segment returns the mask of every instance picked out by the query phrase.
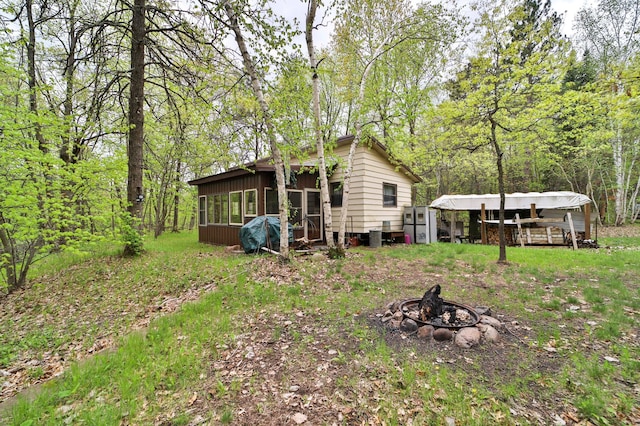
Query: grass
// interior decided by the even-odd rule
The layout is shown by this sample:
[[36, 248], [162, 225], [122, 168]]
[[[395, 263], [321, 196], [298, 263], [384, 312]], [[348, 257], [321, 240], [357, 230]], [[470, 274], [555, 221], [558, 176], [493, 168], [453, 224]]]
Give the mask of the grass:
[[[0, 316], [0, 368], [10, 368], [26, 353], [33, 359], [72, 345], [90, 346], [107, 331], [115, 348], [71, 365], [60, 378], [48, 381], [34, 397], [18, 399], [5, 414], [7, 424], [188, 424], [200, 420], [214, 424], [284, 424], [297, 412], [304, 412], [316, 423], [437, 424], [449, 417], [468, 424], [535, 424], [539, 415], [547, 422], [568, 413], [596, 424], [632, 424], [639, 401], [636, 389], [640, 380], [640, 348], [637, 340], [640, 272], [634, 242], [616, 240], [615, 249], [588, 250], [508, 248], [509, 266], [496, 265], [497, 247], [464, 244], [442, 244], [351, 249], [347, 259], [319, 261], [301, 257], [284, 266], [265, 257], [227, 255], [221, 249], [197, 244], [195, 234], [184, 233], [147, 241], [147, 253], [138, 259], [123, 259], [111, 254], [94, 253], [95, 257], [77, 257], [41, 265], [33, 285], [18, 299], [12, 299], [3, 309], [32, 306], [30, 314]], [[505, 336], [503, 344], [463, 351], [441, 344], [423, 345], [377, 328], [374, 315], [393, 299], [420, 296], [431, 282], [442, 282], [445, 298], [493, 307], [519, 340]], [[151, 316], [148, 309], [207, 287], [175, 311]], [[34, 382], [48, 375], [44, 365], [34, 365], [26, 372]], [[9, 329], [22, 330], [20, 336], [10, 336]], [[141, 320], [146, 328], [132, 330]], [[60, 326], [41, 327], [40, 321]], [[46, 302], [53, 294], [59, 303]], [[71, 318], [62, 313], [75, 308]], [[88, 325], [78, 318], [92, 318]]]

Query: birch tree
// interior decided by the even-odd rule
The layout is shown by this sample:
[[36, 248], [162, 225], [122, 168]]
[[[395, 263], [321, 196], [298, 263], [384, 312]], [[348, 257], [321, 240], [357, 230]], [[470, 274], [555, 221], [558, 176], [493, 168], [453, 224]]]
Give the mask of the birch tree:
[[439, 6], [420, 5], [416, 10], [408, 1], [403, 0], [381, 3], [371, 0], [351, 0], [346, 2], [343, 13], [338, 17], [336, 25], [335, 48], [338, 53], [337, 60], [347, 63], [350, 71], [345, 79], [351, 90], [351, 99], [347, 121], [349, 131], [353, 129], [354, 138], [350, 146], [344, 173], [342, 206], [340, 212], [338, 239], [337, 243], [338, 247], [344, 247], [354, 155], [362, 139], [366, 127], [376, 120], [376, 115], [369, 102], [372, 98], [371, 94], [376, 92], [375, 88], [370, 91], [370, 79], [377, 64], [387, 55], [409, 41], [418, 41], [438, 45], [446, 38], [449, 30], [454, 24], [446, 18], [438, 20], [439, 12], [444, 12]]
[[[265, 6], [267, 2], [262, 1], [252, 9], [246, 1], [233, 2], [229, 0], [217, 2], [201, 1], [200, 3], [214, 23], [221, 23], [232, 33], [240, 54], [244, 70], [249, 78], [252, 90], [258, 104], [265, 128], [273, 160], [276, 178], [279, 209], [280, 229], [280, 258], [286, 261], [289, 257], [288, 198], [285, 176], [285, 161], [280, 147], [271, 109], [267, 100], [263, 86], [264, 76], [260, 74], [246, 38], [244, 30], [248, 28], [258, 33], [262, 37], [260, 41], [266, 44], [267, 48], [276, 50], [282, 48], [289, 39], [286, 29], [288, 25], [284, 23], [282, 27], [271, 24], [258, 13], [259, 6]], [[260, 48], [256, 44], [253, 49]]]
[[[317, 0], [309, 0], [307, 6], [305, 33], [306, 42], [311, 72], [313, 121], [314, 135], [318, 161], [318, 169], [319, 175], [324, 224], [324, 233], [330, 252], [335, 251], [335, 243], [333, 235], [333, 223], [325, 154], [324, 134], [322, 124], [321, 102], [320, 97], [319, 66], [319, 62], [316, 57], [313, 34], [318, 4]], [[341, 252], [336, 254], [341, 257]]]
[[621, 225], [631, 217], [636, 204], [637, 191], [633, 179], [638, 173], [638, 164], [640, 160], [640, 139], [638, 135], [638, 121], [632, 112], [635, 104], [633, 96], [633, 65], [640, 51], [640, 0], [601, 0], [596, 6], [580, 10], [576, 19], [579, 38], [593, 55], [599, 65], [598, 76], [602, 98], [607, 106], [608, 138], [612, 153], [613, 171], [615, 178], [615, 225]]

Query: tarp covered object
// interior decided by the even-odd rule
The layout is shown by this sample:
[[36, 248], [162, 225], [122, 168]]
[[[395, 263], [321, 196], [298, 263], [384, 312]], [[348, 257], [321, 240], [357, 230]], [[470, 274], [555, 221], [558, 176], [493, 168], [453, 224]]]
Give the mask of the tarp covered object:
[[[259, 251], [263, 247], [267, 247], [278, 252], [280, 243], [280, 222], [278, 217], [268, 216], [259, 216], [242, 226], [239, 232], [240, 240], [246, 254], [247, 253], [254, 253]], [[289, 222], [289, 242], [293, 243], [293, 228]]]
[[[557, 191], [555, 192], [534, 192], [505, 194], [505, 210], [523, 210], [531, 208], [531, 204], [535, 204], [537, 209], [566, 209], [577, 208], [591, 202], [590, 198], [585, 195], [568, 191]], [[499, 194], [472, 194], [470, 195], [444, 195], [435, 200], [431, 203], [430, 207], [434, 209], [463, 211], [476, 210], [480, 210], [483, 203], [486, 210], [499, 210], [500, 206], [500, 198]]]

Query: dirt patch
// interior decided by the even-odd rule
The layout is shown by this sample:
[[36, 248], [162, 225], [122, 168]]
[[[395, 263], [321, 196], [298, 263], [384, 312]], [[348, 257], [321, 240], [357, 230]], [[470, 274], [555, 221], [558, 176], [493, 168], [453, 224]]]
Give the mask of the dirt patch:
[[[345, 262], [326, 259], [301, 258], [292, 264], [282, 264], [267, 256], [255, 257], [248, 272], [250, 281], [274, 283], [289, 288], [299, 287], [305, 297], [324, 296], [327, 304], [358, 290], [367, 300], [356, 300], [339, 316], [319, 306], [256, 314], [247, 320], [246, 331], [213, 349], [209, 366], [185, 394], [183, 407], [194, 423], [219, 420], [228, 412], [233, 424], [247, 425], [320, 424], [383, 424], [379, 417], [389, 396], [401, 393], [410, 385], [401, 378], [403, 364], [422, 362], [432, 368], [461, 372], [469, 391], [479, 384], [494, 394], [484, 397], [508, 404], [514, 418], [530, 424], [553, 424], [560, 415], [569, 426], [576, 414], [563, 387], [550, 385], [547, 380], [560, 374], [566, 363], [565, 355], [559, 355], [557, 349], [576, 344], [575, 339], [586, 332], [583, 318], [562, 318], [563, 326], [552, 346], [541, 347], [535, 342], [541, 328], [521, 306], [509, 310], [495, 305], [496, 295], [509, 290], [515, 277], [506, 278], [504, 266], [497, 266], [492, 272], [478, 271], [468, 262], [456, 261], [454, 275], [448, 268], [432, 265], [425, 257], [408, 260], [362, 252], [348, 252]], [[36, 285], [14, 296], [0, 306], [0, 319], [5, 327], [13, 317], [13, 331], [27, 337], [43, 324], [105, 324], [107, 332], [82, 334], [83, 328], [63, 345], [43, 344], [44, 350], [30, 349], [1, 369], [23, 368], [12, 385], [3, 387], [0, 398], [6, 399], [21, 389], [56, 376], [72, 362], [114, 344], [114, 336], [147, 325], [153, 318], [176, 310], [184, 303], [215, 289], [215, 283], [201, 283], [149, 296], [132, 289], [128, 302], [97, 309], [84, 309], [74, 296], [88, 290], [86, 285], [68, 286], [54, 284], [50, 296]], [[422, 341], [385, 328], [379, 319], [388, 303], [401, 297], [419, 297], [433, 284], [442, 284], [445, 298], [470, 305], [493, 305], [494, 315], [508, 327], [500, 342], [463, 350], [451, 342]], [[431, 425], [442, 421], [442, 411], [434, 411], [441, 398], [436, 389], [430, 406], [418, 393], [397, 400], [392, 408], [399, 424], [409, 424], [416, 415], [426, 416]], [[504, 376], [519, 384], [527, 395], [544, 395], [540, 398], [515, 397], [506, 393], [499, 383]], [[370, 358], [367, 351], [382, 340], [391, 350], [390, 361], [383, 363]], [[59, 303], [54, 312], [44, 312], [42, 301], [54, 296]], [[173, 413], [169, 411], [150, 421], [156, 424], [173, 424]], [[527, 286], [533, 291], [545, 286], [539, 282], [522, 280], [518, 285]], [[157, 393], [158, 401], [175, 399], [173, 392]], [[47, 373], [37, 378], [32, 377], [38, 367]], [[612, 342], [597, 342], [601, 349]], [[128, 321], [113, 321], [125, 315]], [[53, 329], [54, 336], [66, 331]], [[596, 349], [585, 347], [587, 355]], [[547, 291], [552, 295], [553, 283]]]
[[[640, 225], [636, 224], [637, 225], [628, 225], [616, 227], [614, 226], [599, 226], [597, 229], [597, 238], [611, 238], [634, 237], [640, 237]], [[591, 238], [595, 238], [594, 234]]]

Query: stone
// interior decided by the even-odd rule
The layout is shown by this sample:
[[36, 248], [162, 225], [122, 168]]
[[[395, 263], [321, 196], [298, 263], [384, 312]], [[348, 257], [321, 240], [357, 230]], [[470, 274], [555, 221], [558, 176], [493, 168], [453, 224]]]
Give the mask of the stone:
[[387, 323], [388, 325], [391, 329], [399, 329], [402, 321], [394, 319]]
[[391, 311], [395, 312], [400, 310], [400, 305], [404, 302], [401, 300], [397, 300], [393, 302], [392, 302], [389, 308]]
[[482, 315], [491, 316], [492, 314], [490, 307], [484, 306], [475, 306], [474, 309], [479, 316], [484, 316]]
[[466, 327], [459, 330], [455, 336], [454, 343], [459, 347], [467, 349], [476, 346], [480, 343], [481, 334], [480, 330], [476, 327]]
[[408, 332], [412, 332], [417, 331], [418, 327], [417, 323], [413, 320], [409, 318], [405, 318], [401, 323], [400, 328], [404, 331]]
[[402, 321], [404, 317], [403, 313], [400, 311], [394, 312], [393, 319], [396, 320]]
[[492, 343], [496, 343], [500, 341], [500, 335], [498, 331], [493, 327], [489, 325], [483, 325], [485, 326], [485, 330], [483, 332], [484, 339], [488, 342]]
[[450, 329], [444, 328], [439, 328], [434, 330], [433, 334], [433, 338], [437, 341], [450, 341], [453, 337], [453, 333]]
[[498, 320], [490, 316], [489, 316], [484, 315], [480, 317], [480, 323], [492, 326], [494, 328], [497, 330], [502, 330], [503, 328], [503, 324]]
[[418, 338], [425, 339], [431, 339], [435, 330], [434, 326], [428, 325], [424, 325], [426, 326], [419, 327], [417, 333]]
[[326, 259], [326, 255], [320, 252], [315, 252], [311, 257], [312, 260], [315, 261], [322, 261]]
[[293, 421], [297, 424], [302, 424], [306, 422], [307, 420], [307, 416], [302, 413], [297, 412], [299, 413], [294, 414], [292, 418]]

